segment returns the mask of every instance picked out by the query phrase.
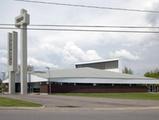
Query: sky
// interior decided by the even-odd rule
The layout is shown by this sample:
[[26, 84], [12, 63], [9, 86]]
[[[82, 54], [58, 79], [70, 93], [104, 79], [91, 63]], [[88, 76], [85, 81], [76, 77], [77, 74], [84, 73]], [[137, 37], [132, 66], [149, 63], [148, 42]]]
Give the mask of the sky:
[[[85, 32], [72, 32], [50, 31], [28, 31], [28, 64], [35, 66], [36, 68], [45, 69], [46, 66], [51, 67], [52, 69], [56, 68], [60, 69], [67, 68], [73, 68], [75, 63], [98, 60], [105, 60], [109, 58], [123, 58], [130, 61], [129, 67], [133, 70], [135, 74], [144, 74], [144, 72], [159, 68], [159, 39], [158, 41], [159, 35], [157, 34], [150, 34], [128, 33], [107, 33]], [[70, 25], [68, 24], [79, 25], [103, 25], [144, 26], [159, 26], [159, 14], [151, 13], [132, 12], [124, 11], [117, 11], [97, 9], [61, 6], [20, 2], [12, 0], [1, 0], [0, 7], [0, 24], [14, 24], [15, 17], [19, 15], [22, 8], [26, 9], [30, 15], [30, 24], [63, 24]], [[159, 10], [159, 0], [99, 0], [59, 0], [46, 0], [52, 2], [79, 4], [112, 7], [135, 9]], [[0, 72], [7, 71], [7, 33], [13, 30], [4, 30], [0, 29]], [[15, 31], [20, 32], [19, 29]], [[125, 30], [131, 30], [130, 28]], [[145, 30], [150, 30], [148, 29], [142, 29]]]

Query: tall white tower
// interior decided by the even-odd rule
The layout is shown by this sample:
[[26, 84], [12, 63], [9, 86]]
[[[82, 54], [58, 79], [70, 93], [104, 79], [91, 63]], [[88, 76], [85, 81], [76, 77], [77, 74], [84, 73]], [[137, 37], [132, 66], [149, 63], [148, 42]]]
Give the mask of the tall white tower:
[[14, 94], [15, 92], [15, 81], [16, 77], [17, 65], [17, 32], [13, 31], [12, 33], [8, 33], [8, 63], [9, 79], [9, 94]]
[[20, 72], [21, 88], [21, 94], [27, 94], [27, 25], [29, 25], [30, 21], [30, 17], [28, 13], [27, 15], [27, 11], [25, 9], [21, 9], [20, 15], [15, 18], [15, 26], [20, 29], [21, 33], [20, 34], [20, 62], [21, 60], [20, 65], [21, 63], [20, 68]]

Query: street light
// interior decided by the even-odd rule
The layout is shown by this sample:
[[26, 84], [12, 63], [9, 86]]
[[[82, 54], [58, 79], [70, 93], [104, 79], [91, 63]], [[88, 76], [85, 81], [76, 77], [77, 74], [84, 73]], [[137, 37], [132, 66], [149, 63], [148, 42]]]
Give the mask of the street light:
[[48, 93], [51, 94], [51, 90], [50, 77], [50, 67], [46, 67], [47, 70], [48, 68], [48, 75], [49, 75], [48, 79], [49, 89]]

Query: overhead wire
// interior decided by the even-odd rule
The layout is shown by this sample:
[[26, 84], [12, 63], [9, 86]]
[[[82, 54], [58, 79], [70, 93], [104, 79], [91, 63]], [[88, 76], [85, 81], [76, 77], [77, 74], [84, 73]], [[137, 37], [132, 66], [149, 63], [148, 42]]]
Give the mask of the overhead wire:
[[35, 3], [44, 4], [48, 4], [53, 5], [64, 6], [75, 7], [88, 8], [99, 9], [108, 10], [123, 11], [135, 12], [150, 13], [157, 13], [158, 15], [159, 11], [153, 10], [138, 9], [123, 8], [113, 7], [108, 7], [100, 6], [90, 5], [76, 4], [65, 3], [53, 2], [40, 1], [30, 0], [16, 0], [14, 1], [25, 2]]
[[[63, 24], [31, 24], [27, 26], [43, 27], [78, 27], [76, 28], [80, 27], [83, 28], [81, 27], [85, 28], [89, 27], [87, 28], [149, 28], [153, 29], [154, 27], [154, 29], [159, 28], [159, 26], [129, 26], [131, 25], [128, 26], [124, 25], [126, 26], [118, 25], [114, 25], [116, 26], [110, 25], [79, 25], [67, 24], [69, 25]], [[0, 24], [0, 26], [15, 26], [15, 24]]]
[[[57, 31], [70, 32], [68, 31], [73, 32], [107, 32], [111, 33], [115, 32], [122, 33], [159, 33], [159, 31], [153, 31], [147, 30], [149, 31], [142, 30], [138, 31], [140, 30], [106, 30], [92, 29], [67, 29], [61, 28], [63, 29], [51, 28], [27, 28], [27, 30], [36, 30], [41, 31], [41, 30], [45, 31], [43, 30], [48, 31]], [[19, 29], [19, 28], [11, 27], [0, 27], [0, 29]], [[20, 29], [24, 29], [22, 28], [20, 28]]]

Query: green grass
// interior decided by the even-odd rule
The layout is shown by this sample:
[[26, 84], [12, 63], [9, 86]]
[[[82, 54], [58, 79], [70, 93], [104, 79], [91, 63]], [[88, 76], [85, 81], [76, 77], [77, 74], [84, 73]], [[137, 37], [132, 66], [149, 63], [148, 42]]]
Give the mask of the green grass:
[[0, 106], [3, 107], [38, 107], [43, 106], [41, 104], [30, 102], [16, 99], [1, 97], [0, 98]]
[[78, 96], [89, 97], [106, 98], [110, 98], [121, 99], [134, 99], [149, 100], [159, 100], [159, 93], [63, 93], [61, 94], [62, 93], [56, 95], [58, 95], [74, 96]]

